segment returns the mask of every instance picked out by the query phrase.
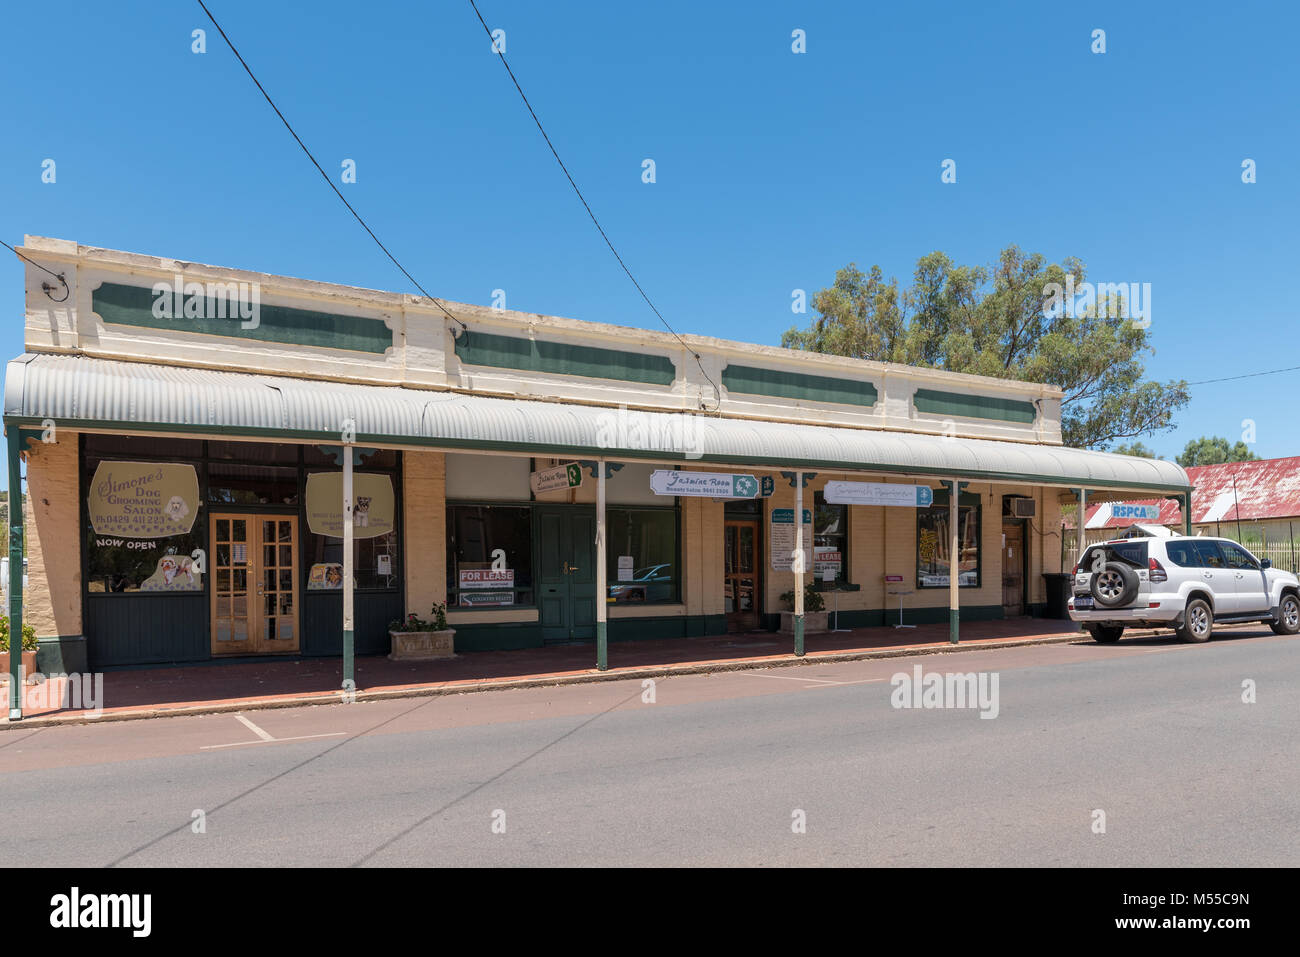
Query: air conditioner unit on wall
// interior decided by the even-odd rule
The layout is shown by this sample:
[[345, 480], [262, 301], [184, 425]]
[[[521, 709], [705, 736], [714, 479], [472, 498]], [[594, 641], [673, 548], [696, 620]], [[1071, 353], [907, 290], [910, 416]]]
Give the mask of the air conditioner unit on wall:
[[1013, 516], [1017, 518], [1032, 518], [1036, 516], [1036, 500], [1032, 498], [1014, 498], [1011, 503]]

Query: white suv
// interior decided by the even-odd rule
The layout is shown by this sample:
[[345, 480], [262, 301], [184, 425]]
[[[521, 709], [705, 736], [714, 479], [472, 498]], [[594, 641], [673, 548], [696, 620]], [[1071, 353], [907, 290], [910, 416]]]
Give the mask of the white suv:
[[1074, 569], [1069, 611], [1071, 620], [1085, 624], [1097, 642], [1110, 643], [1119, 640], [1125, 627], [1172, 627], [1184, 642], [1209, 641], [1215, 622], [1267, 622], [1276, 634], [1293, 635], [1300, 632], [1300, 583], [1295, 575], [1272, 567], [1268, 560], [1259, 560], [1239, 544], [1223, 538], [1176, 536], [1166, 538], [1138, 537], [1090, 545]]

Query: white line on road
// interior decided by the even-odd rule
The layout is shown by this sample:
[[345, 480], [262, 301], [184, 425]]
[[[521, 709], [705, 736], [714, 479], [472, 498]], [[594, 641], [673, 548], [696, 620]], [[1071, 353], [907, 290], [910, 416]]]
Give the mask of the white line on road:
[[238, 742], [226, 744], [201, 746], [200, 750], [217, 749], [271, 743], [282, 743], [292, 741], [345, 735], [345, 732], [326, 733], [278, 738], [267, 737], [263, 739]]
[[266, 732], [251, 721], [242, 715], [237, 714], [233, 716], [251, 730], [260, 738], [265, 741], [271, 741], [275, 740], [270, 734]]
[[765, 672], [743, 671], [738, 672], [738, 674], [754, 677], [762, 677], [809, 682], [829, 684], [838, 684], [843, 683], [828, 679], [812, 678], [796, 676], [769, 674]]

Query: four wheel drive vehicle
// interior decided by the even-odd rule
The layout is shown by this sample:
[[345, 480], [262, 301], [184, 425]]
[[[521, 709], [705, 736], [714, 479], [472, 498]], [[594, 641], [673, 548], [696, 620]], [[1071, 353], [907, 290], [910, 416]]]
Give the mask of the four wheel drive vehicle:
[[1295, 575], [1271, 567], [1269, 560], [1260, 560], [1240, 545], [1224, 538], [1174, 536], [1165, 538], [1132, 538], [1095, 544], [1087, 548], [1073, 572], [1072, 596], [1068, 603], [1071, 620], [1085, 624], [1098, 643], [1117, 642], [1126, 627], [1156, 628], [1171, 627], [1184, 642], [1209, 641], [1215, 622], [1267, 622], [1278, 635], [1300, 634], [1300, 583]]

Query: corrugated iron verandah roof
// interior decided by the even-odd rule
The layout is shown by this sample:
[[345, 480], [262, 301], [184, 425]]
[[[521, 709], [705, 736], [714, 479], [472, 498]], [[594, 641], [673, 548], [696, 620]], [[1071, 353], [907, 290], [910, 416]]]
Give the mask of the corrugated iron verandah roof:
[[[1176, 463], [1053, 446], [842, 427], [783, 423], [678, 413], [630, 411], [576, 404], [198, 369], [53, 354], [25, 354], [7, 364], [4, 415], [5, 424], [38, 425], [47, 418], [66, 428], [175, 433], [338, 442], [345, 419], [355, 422], [357, 444], [488, 450], [552, 456], [582, 456], [667, 462], [944, 477], [1184, 493], [1191, 487], [1186, 472]], [[673, 436], [672, 444], [646, 442], [652, 436]]]

